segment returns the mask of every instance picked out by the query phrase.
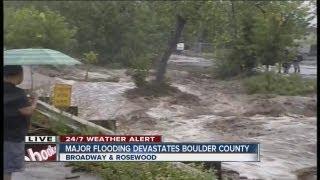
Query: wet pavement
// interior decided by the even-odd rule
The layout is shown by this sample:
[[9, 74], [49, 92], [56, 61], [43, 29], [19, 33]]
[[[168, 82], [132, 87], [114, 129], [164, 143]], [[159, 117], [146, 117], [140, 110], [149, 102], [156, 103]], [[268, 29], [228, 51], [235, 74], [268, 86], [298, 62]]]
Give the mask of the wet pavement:
[[[188, 70], [206, 70], [212, 68], [210, 67], [214, 65], [214, 60], [206, 59], [197, 57], [193, 57], [176, 55], [172, 55], [170, 60], [168, 64], [170, 68], [171, 67], [175, 69], [181, 69], [181, 67]], [[311, 78], [315, 79], [317, 74], [317, 61], [316, 57], [310, 57], [310, 58], [306, 60], [301, 62], [300, 67], [300, 74], [304, 77]], [[294, 70], [293, 65], [289, 70], [289, 74], [293, 74]], [[277, 72], [277, 68], [271, 65], [271, 69], [273, 69]]]

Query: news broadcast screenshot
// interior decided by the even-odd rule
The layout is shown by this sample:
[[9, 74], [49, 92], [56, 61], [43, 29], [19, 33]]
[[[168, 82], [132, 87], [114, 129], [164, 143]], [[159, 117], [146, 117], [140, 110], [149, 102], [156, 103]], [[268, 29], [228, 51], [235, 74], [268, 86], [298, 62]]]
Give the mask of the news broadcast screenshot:
[[3, 77], [4, 105], [3, 136], [3, 179], [8, 180], [62, 180], [66, 179], [87, 180], [317, 180], [317, 0], [303, 1], [194, 1], [43, 1], [3, 1], [4, 36]]

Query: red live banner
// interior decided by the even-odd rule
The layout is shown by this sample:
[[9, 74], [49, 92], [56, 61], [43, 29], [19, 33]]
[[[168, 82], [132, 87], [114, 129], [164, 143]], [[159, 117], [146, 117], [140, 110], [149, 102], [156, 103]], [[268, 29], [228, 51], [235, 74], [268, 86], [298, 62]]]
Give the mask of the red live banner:
[[97, 135], [93, 136], [87, 135], [62, 135], [64, 136], [60, 136], [60, 142], [136, 142], [162, 142], [162, 136], [158, 135], [153, 136], [149, 135], [130, 135], [120, 136], [108, 135]]

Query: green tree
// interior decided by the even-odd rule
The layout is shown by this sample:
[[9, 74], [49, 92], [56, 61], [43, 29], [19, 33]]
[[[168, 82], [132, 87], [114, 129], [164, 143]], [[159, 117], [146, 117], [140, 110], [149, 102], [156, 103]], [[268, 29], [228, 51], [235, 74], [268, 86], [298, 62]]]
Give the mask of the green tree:
[[[171, 55], [175, 49], [178, 42], [180, 38], [187, 23], [193, 24], [194, 23], [199, 23], [202, 18], [203, 14], [202, 9], [203, 11], [206, 4], [207, 3], [192, 1], [173, 1], [169, 2], [164, 2], [158, 6], [165, 11], [163, 11], [168, 16], [174, 19], [175, 24], [171, 31], [171, 35], [169, 37], [168, 43], [166, 48], [158, 64], [157, 68], [156, 79], [155, 83], [159, 84], [163, 83], [167, 67], [167, 63]], [[161, 15], [164, 16], [164, 14]]]
[[285, 58], [285, 49], [289, 48], [293, 48], [298, 45], [293, 40], [298, 39], [305, 35], [305, 32], [309, 24], [308, 21], [311, 19], [307, 19], [308, 13], [308, 8], [303, 5], [302, 2], [296, 1], [288, 2], [274, 1], [263, 7], [266, 11], [263, 16], [256, 16], [257, 20], [255, 24], [255, 29], [254, 36], [258, 59], [261, 64], [266, 65], [266, 70], [268, 71], [270, 65], [274, 65], [277, 63], [281, 64], [282, 62], [292, 60], [292, 58]]
[[49, 10], [43, 11], [39, 11], [33, 8], [25, 8], [14, 11], [10, 8], [5, 14], [5, 19], [4, 42], [7, 48], [31, 48], [37, 47], [54, 49], [61, 50], [65, 50], [72, 43], [73, 39], [72, 39], [76, 31], [74, 28], [70, 28], [68, 24], [66, 23], [65, 18], [60, 15], [59, 14]]
[[[250, 71], [260, 64], [269, 66], [281, 62], [284, 48], [294, 47], [293, 40], [303, 35], [308, 21], [307, 14], [309, 8], [300, 1], [206, 1], [202, 2], [194, 1], [92, 1], [85, 2], [81, 1], [11, 1], [5, 3], [5, 35], [9, 33], [9, 19], [13, 16], [6, 16], [11, 10], [7, 7], [18, 9], [29, 7], [34, 7], [40, 12], [53, 11], [62, 15], [71, 26], [77, 27], [77, 31], [74, 35], [75, 39], [73, 51], [74, 55], [81, 55], [89, 49], [99, 53], [99, 64], [118, 63], [135, 69], [148, 70], [157, 61], [157, 67], [156, 81], [163, 82], [166, 71], [167, 62], [177, 43], [182, 39], [191, 43], [205, 41], [212, 42], [214, 49], [227, 49], [223, 51], [213, 51], [223, 55], [222, 68], [229, 68], [235, 73], [227, 73], [234, 75], [246, 71]], [[29, 38], [31, 43], [37, 42], [42, 38], [41, 33], [37, 32]], [[39, 22], [35, 21], [29, 24], [25, 23], [25, 28]], [[32, 31], [40, 31], [33, 25]], [[58, 43], [47, 43], [51, 46]], [[18, 31], [16, 26], [13, 31]], [[314, 0], [310, 2], [315, 4]]]
[[[300, 1], [237, 1], [235, 2], [225, 2], [221, 5], [229, 7], [224, 9], [231, 9], [231, 15], [226, 17], [231, 23], [227, 23], [223, 26], [231, 30], [225, 30], [224, 36], [229, 37], [223, 40], [221, 38], [214, 42], [226, 45], [232, 44], [230, 53], [222, 63], [221, 68], [232, 68], [227, 74], [231, 75], [235, 75], [242, 72], [250, 72], [260, 64], [266, 65], [268, 71], [270, 65], [280, 64], [284, 59], [284, 50], [288, 48], [292, 50], [296, 45], [293, 40], [301, 38], [304, 34], [311, 18], [313, 17], [308, 17], [308, 12], [310, 8]], [[232, 11], [232, 6], [236, 7], [234, 11]], [[235, 27], [238, 31], [233, 31]], [[236, 21], [230, 21], [235, 19], [236, 17]]]
[[167, 21], [162, 18], [157, 17], [154, 11], [155, 7], [152, 2], [144, 2], [132, 1], [128, 2], [104, 1], [92, 1], [88, 2], [78, 1], [43, 1], [39, 2], [34, 2], [22, 3], [18, 2], [10, 5], [15, 7], [28, 6], [34, 6], [38, 9], [42, 10], [48, 8], [58, 12], [64, 16], [70, 24], [78, 28], [75, 37], [77, 41], [75, 48], [74, 54], [80, 54], [88, 49], [92, 49], [99, 54], [99, 64], [115, 63], [119, 63], [123, 65], [131, 67], [137, 61], [152, 61], [157, 57], [162, 48], [166, 35], [163, 30], [164, 28], [163, 24]]
[[91, 51], [87, 53], [82, 54], [84, 55], [84, 60], [87, 65], [85, 79], [87, 82], [89, 73], [90, 67], [90, 65], [95, 64], [98, 62], [98, 58], [97, 60], [98, 54], [92, 51]]
[[[254, 2], [226, 2], [222, 5], [224, 5], [225, 11], [228, 12], [224, 21], [227, 21], [224, 27], [226, 28], [225, 32], [222, 32], [222, 38], [215, 38], [215, 43], [228, 49], [228, 51], [224, 51], [224, 55], [219, 55], [218, 58], [224, 58], [217, 61], [217, 66], [216, 71], [220, 77], [224, 78], [236, 75], [243, 72], [250, 73], [254, 67], [256, 67], [258, 63], [257, 58], [256, 47], [254, 43], [254, 25], [256, 21], [255, 17], [259, 12], [255, 6]], [[236, 5], [237, 9], [234, 8]]]

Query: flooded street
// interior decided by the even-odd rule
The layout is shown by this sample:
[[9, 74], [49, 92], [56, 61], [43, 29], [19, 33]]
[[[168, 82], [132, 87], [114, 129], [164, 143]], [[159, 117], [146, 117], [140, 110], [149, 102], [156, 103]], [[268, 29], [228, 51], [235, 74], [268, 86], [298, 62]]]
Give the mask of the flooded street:
[[[72, 104], [79, 106], [79, 115], [88, 120], [100, 120], [117, 119], [117, 134], [162, 134], [165, 142], [217, 142], [221, 141], [232, 142], [261, 142], [261, 162], [251, 163], [229, 162], [223, 164], [223, 168], [228, 168], [239, 172], [241, 176], [245, 176], [251, 179], [261, 179], [292, 180], [296, 178], [294, 171], [306, 167], [316, 166], [316, 95], [305, 97], [298, 97], [280, 96], [268, 97], [257, 95], [245, 95], [238, 81], [222, 81], [213, 79], [196, 77], [182, 70], [169, 70], [168, 73], [173, 85], [181, 91], [172, 97], [161, 97], [157, 98], [137, 97], [129, 98], [125, 96], [126, 90], [134, 88], [134, 85], [124, 72], [110, 70], [109, 73], [95, 73], [101, 78], [115, 74], [120, 77], [120, 82], [88, 82], [72, 80], [66, 80], [61, 76], [53, 78], [39, 74], [35, 74], [35, 81], [43, 82], [35, 85], [41, 87], [44, 83], [51, 84], [58, 82], [72, 84]], [[192, 59], [199, 63], [199, 58], [190, 58], [184, 62], [193, 63]], [[179, 61], [179, 57], [174, 57], [175, 61]]]

